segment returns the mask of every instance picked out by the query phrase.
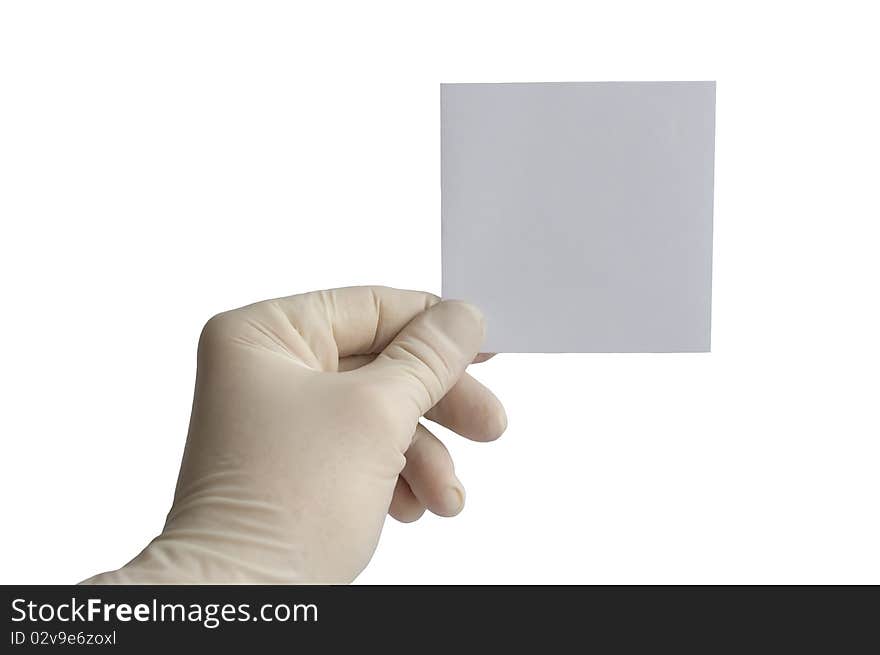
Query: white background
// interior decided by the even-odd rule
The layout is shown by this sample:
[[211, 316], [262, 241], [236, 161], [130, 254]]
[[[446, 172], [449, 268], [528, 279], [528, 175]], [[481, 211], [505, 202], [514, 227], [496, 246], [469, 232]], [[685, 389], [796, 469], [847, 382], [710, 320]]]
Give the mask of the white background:
[[269, 297], [342, 285], [375, 283], [439, 291], [439, 82], [481, 81], [717, 79], [718, 83], [713, 348], [710, 355], [502, 355], [475, 371], [506, 402], [511, 425], [504, 439], [492, 444], [473, 444], [444, 432], [468, 492], [468, 507], [455, 520], [426, 517], [412, 526], [388, 522], [379, 550], [361, 583], [880, 583], [880, 500], [878, 161], [877, 21], [859, 3], [707, 3], [557, 3], [535, 2], [270, 3], [266, 2], [4, 2], [0, 11], [0, 356], [2, 544], [0, 583], [72, 582], [125, 562], [160, 530], [172, 495], [190, 409], [196, 340], [203, 321], [221, 310]]

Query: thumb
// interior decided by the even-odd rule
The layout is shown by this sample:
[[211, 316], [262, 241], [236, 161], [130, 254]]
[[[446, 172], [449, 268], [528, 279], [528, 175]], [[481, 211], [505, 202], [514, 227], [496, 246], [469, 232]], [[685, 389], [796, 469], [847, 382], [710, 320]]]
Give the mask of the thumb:
[[375, 360], [360, 370], [384, 386], [392, 386], [412, 402], [416, 419], [434, 406], [458, 380], [479, 351], [485, 334], [485, 320], [478, 308], [461, 301], [451, 300], [437, 303], [417, 316], [405, 326]]

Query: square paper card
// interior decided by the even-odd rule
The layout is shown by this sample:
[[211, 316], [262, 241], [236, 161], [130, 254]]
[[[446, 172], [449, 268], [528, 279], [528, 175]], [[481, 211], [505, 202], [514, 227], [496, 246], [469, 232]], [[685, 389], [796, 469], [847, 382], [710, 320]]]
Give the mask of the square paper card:
[[715, 82], [602, 82], [592, 83], [441, 84], [442, 158], [442, 241], [443, 297], [467, 300], [482, 308], [488, 320], [486, 352], [678, 352], [710, 350], [710, 336]]

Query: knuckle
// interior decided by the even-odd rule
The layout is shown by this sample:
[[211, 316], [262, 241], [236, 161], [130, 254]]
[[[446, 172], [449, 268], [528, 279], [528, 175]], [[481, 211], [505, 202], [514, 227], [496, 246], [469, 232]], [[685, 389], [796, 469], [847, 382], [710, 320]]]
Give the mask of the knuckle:
[[383, 414], [389, 411], [390, 403], [389, 395], [385, 389], [380, 384], [366, 380], [358, 380], [349, 387], [347, 397], [347, 402], [353, 407], [355, 407], [362, 411], [377, 412]]
[[367, 432], [385, 435], [396, 432], [404, 417], [399, 400], [390, 388], [380, 381], [365, 379], [352, 380], [340, 398], [340, 414], [359, 425]]
[[216, 348], [220, 345], [227, 342], [234, 332], [234, 327], [238, 322], [236, 315], [231, 311], [227, 311], [218, 314], [210, 318], [203, 327], [200, 335], [198, 348], [199, 352], [204, 352], [212, 350]]

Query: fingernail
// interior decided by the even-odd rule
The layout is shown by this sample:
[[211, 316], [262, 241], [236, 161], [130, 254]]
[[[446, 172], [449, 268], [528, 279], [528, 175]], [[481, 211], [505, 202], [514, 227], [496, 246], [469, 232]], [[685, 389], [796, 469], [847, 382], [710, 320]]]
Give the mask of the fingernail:
[[465, 351], [477, 352], [485, 336], [485, 320], [481, 312], [474, 306], [462, 301], [451, 300], [442, 302], [428, 310], [433, 325], [444, 332]]
[[460, 300], [445, 300], [444, 304], [467, 310], [477, 321], [483, 332], [485, 334], [486, 325], [486, 321], [485, 317], [479, 308], [467, 302]]
[[444, 503], [448, 510], [450, 516], [458, 514], [463, 509], [465, 498], [464, 490], [459, 486], [454, 486], [454, 485], [447, 488], [444, 497]]
[[500, 437], [506, 430], [508, 426], [508, 418], [505, 409], [502, 407], [500, 407], [497, 417], [498, 422], [496, 428], [496, 434]]

